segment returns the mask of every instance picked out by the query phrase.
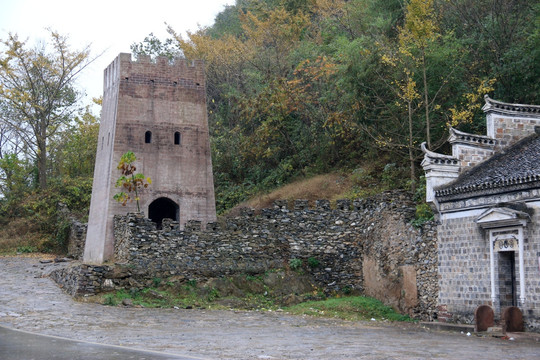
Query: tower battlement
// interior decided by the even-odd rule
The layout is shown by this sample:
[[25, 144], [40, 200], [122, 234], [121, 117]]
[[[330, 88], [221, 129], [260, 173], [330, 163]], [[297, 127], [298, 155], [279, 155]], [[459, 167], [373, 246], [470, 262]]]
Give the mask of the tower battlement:
[[125, 83], [155, 86], [165, 86], [185, 88], [194, 90], [205, 91], [205, 83], [204, 62], [201, 60], [190, 60], [178, 57], [170, 61], [166, 56], [159, 56], [154, 60], [148, 55], [139, 55], [135, 60], [129, 53], [122, 53], [104, 70], [104, 86], [106, 90], [119, 83], [117, 82]]

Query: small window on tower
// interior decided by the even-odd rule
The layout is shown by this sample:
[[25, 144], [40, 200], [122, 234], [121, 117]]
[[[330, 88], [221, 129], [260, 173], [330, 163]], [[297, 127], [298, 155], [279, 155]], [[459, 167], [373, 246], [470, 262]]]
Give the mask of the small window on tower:
[[152, 139], [152, 135], [151, 131], [146, 131], [145, 136], [145, 143], [151, 143]]
[[174, 137], [174, 144], [176, 145], [180, 145], [181, 141], [181, 136], [180, 132], [175, 132]]

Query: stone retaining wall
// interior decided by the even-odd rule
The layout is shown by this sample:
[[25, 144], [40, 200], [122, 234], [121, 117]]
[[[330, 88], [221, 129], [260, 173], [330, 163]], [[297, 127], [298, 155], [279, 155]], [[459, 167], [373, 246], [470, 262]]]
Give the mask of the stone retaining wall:
[[69, 219], [70, 223], [71, 221], [70, 231], [68, 235], [68, 257], [75, 259], [82, 260], [84, 252], [84, 247], [87, 231], [87, 223], [82, 223], [76, 219]]
[[[407, 192], [387, 192], [368, 199], [351, 202], [347, 200], [338, 201], [334, 210], [326, 199], [317, 201], [314, 208], [308, 208], [306, 200], [296, 200], [290, 210], [286, 201], [277, 201], [272, 209], [263, 209], [258, 215], [251, 209], [244, 209], [239, 217], [223, 218], [217, 223], [209, 223], [203, 231], [199, 222], [190, 222], [181, 230], [176, 222], [166, 221], [159, 231], [154, 223], [138, 214], [115, 217], [115, 260], [118, 270], [106, 267], [84, 265], [84, 270], [73, 267], [65, 271], [92, 272], [91, 289], [66, 290], [73, 294], [83, 294], [115, 287], [142, 286], [153, 278], [181, 277], [191, 279], [202, 279], [243, 273], [260, 274], [270, 269], [289, 267], [291, 259], [299, 259], [305, 272], [310, 274], [325, 292], [342, 291], [355, 291], [375, 297], [403, 312], [424, 319], [430, 318], [436, 308], [437, 292], [437, 246], [435, 225], [427, 224], [418, 230], [410, 224], [416, 209]], [[68, 289], [86, 284], [67, 279], [63, 284]], [[68, 274], [56, 277], [57, 281], [70, 278]]]

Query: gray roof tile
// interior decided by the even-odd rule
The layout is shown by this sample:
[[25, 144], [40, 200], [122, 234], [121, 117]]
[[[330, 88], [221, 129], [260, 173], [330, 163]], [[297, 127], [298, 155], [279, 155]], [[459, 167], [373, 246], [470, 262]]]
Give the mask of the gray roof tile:
[[474, 192], [485, 189], [490, 189], [540, 180], [540, 134], [533, 134], [492, 157], [461, 175], [453, 182], [436, 191], [436, 197], [464, 193]]

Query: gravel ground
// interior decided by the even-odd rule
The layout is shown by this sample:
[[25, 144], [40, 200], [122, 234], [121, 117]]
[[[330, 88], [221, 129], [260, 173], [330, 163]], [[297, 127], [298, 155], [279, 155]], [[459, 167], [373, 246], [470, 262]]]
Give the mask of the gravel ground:
[[540, 359], [540, 343], [526, 339], [511, 341], [488, 337], [469, 336], [465, 334], [428, 330], [417, 324], [370, 322], [354, 322], [289, 315], [282, 312], [230, 311], [170, 309], [153, 309], [112, 307], [74, 301], [71, 297], [62, 292], [55, 283], [44, 275], [63, 263], [41, 264], [38, 258], [10, 257], [0, 257], [0, 324], [9, 328], [91, 342], [164, 352], [185, 356], [209, 359], [449, 359], [488, 359], [501, 358], [524, 359]]

